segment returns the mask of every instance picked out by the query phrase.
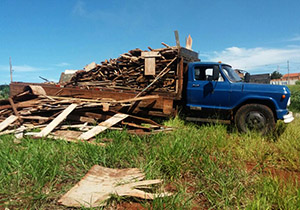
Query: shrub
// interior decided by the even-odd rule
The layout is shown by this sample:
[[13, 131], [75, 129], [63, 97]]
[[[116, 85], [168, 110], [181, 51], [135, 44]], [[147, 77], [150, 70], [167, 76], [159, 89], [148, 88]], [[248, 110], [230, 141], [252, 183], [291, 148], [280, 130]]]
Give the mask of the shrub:
[[9, 97], [9, 86], [7, 85], [0, 85], [0, 99], [5, 99]]
[[291, 91], [291, 104], [289, 108], [290, 109], [293, 111], [295, 111], [300, 112], [300, 89], [298, 88], [292, 88]]

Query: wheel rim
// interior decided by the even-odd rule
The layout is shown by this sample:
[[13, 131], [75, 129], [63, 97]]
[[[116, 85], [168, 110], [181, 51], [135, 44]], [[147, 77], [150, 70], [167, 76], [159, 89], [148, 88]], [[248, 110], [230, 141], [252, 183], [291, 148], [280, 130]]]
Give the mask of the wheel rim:
[[265, 127], [266, 123], [266, 119], [262, 113], [255, 111], [251, 112], [249, 112], [246, 117], [246, 124], [248, 129], [253, 130], [263, 130]]

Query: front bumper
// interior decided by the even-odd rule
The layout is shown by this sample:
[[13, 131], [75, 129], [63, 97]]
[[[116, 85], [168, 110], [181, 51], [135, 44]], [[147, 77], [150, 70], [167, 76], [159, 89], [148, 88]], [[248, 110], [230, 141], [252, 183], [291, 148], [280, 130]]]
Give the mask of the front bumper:
[[284, 123], [289, 123], [293, 121], [294, 120], [293, 113], [291, 112], [287, 112], [289, 113], [283, 116]]

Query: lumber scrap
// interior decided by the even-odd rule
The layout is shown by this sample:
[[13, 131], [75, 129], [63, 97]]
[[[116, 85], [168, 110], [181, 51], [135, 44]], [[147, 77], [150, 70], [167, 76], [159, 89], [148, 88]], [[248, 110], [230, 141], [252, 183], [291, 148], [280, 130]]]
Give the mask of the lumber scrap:
[[176, 41], [176, 45], [179, 49], [180, 47], [179, 34], [177, 30], [174, 31]]
[[159, 73], [161, 74], [158, 74], [154, 80], [146, 87], [138, 94], [135, 97], [137, 98], [138, 97], [144, 92], [148, 89], [156, 82], [167, 73], [170, 69], [167, 68], [178, 58], [176, 57]]
[[151, 52], [142, 52], [142, 57], [144, 57], [145, 61], [145, 70], [144, 75], [155, 75], [156, 62], [154, 61], [156, 61], [155, 57], [160, 57], [160, 56], [158, 52], [149, 51]]
[[13, 101], [12, 98], [8, 98], [8, 100], [14, 113], [17, 117], [21, 117], [20, 116]]
[[186, 40], [186, 49], [192, 50], [192, 39], [190, 35], [189, 35], [187, 39]]
[[34, 95], [46, 95], [46, 93], [44, 89], [43, 88], [43, 87], [36, 85], [29, 85], [29, 87], [28, 87]]
[[150, 185], [162, 183], [163, 180], [155, 179], [157, 180], [148, 180], [140, 181], [145, 178], [145, 174], [137, 168], [120, 169], [116, 169], [106, 168], [98, 165], [94, 165], [82, 179], [72, 188], [64, 195], [59, 199], [58, 203], [70, 207], [96, 207], [105, 206], [107, 201], [112, 195], [125, 196], [130, 196], [137, 197], [143, 199], [151, 199], [168, 196], [170, 196], [173, 194], [166, 192], [160, 192], [156, 193], [146, 192], [139, 189], [145, 188], [149, 188]]
[[0, 123], [0, 131], [2, 131], [12, 124], [13, 123], [18, 119], [18, 117], [14, 115], [12, 115], [10, 116], [4, 120], [4, 121]]
[[84, 67], [84, 70], [88, 72], [89, 71], [95, 68], [96, 68], [97, 64], [94, 62], [93, 62], [89, 64]]
[[126, 114], [116, 113], [118, 114], [116, 114], [107, 120], [99, 124], [99, 125], [84, 133], [79, 137], [80, 139], [87, 140], [95, 136], [114, 125], [123, 120], [127, 117], [129, 116]]
[[[179, 48], [175, 47], [171, 47], [165, 44], [166, 48], [155, 49], [149, 48], [151, 51], [143, 51], [139, 49], [130, 50], [128, 53], [122, 53], [119, 58], [102, 61], [101, 64], [93, 65], [93, 68], [88, 71], [84, 70], [78, 70], [73, 76], [69, 83], [66, 84], [67, 87], [73, 86], [89, 89], [95, 87], [99, 88], [103, 87], [103, 88], [131, 90], [141, 90], [153, 81], [155, 75], [158, 75], [172, 59], [179, 56]], [[168, 67], [173, 70], [163, 78], [170, 81], [166, 83], [163, 81], [157, 83], [151, 87], [151, 91], [170, 92], [176, 92], [176, 81], [178, 80], [177, 69], [177, 62]]]
[[145, 58], [145, 73], [143, 74], [148, 75], [155, 75], [155, 58], [153, 57], [147, 57], [149, 58]]
[[41, 125], [33, 126], [35, 125], [29, 126], [25, 124], [22, 125], [24, 126], [21, 126], [18, 128], [10, 130], [7, 130], [0, 132], [0, 135], [12, 134], [14, 133], [23, 132], [29, 130], [31, 130], [37, 128], [42, 128], [47, 126], [45, 125]]
[[137, 101], [148, 100], [157, 99], [161, 96], [157, 95], [147, 95], [149, 96], [137, 97], [128, 99], [120, 100], [114, 103], [128, 103]]
[[74, 110], [77, 106], [77, 104], [72, 104], [70, 105], [49, 124], [40, 132], [37, 135], [37, 137], [42, 137], [46, 136], [58, 125]]
[[[132, 133], [142, 130], [146, 130], [150, 133], [155, 130], [163, 130], [162, 126], [149, 119], [137, 117], [132, 115], [118, 113], [114, 110], [120, 109], [125, 106], [132, 106], [132, 102], [151, 100], [155, 103], [160, 96], [158, 95], [149, 95], [140, 97], [124, 99], [118, 101], [108, 98], [101, 98], [100, 100], [92, 99], [86, 99], [56, 96], [50, 97], [43, 94], [43, 88], [38, 86], [33, 87], [34, 91], [32, 93], [30, 86], [26, 86], [23, 93], [21, 93], [9, 100], [4, 100], [0, 101], [0, 124], [1, 126], [0, 135], [7, 134], [17, 134], [20, 138], [24, 131], [26, 135], [33, 135], [38, 138], [48, 136], [53, 136], [56, 138], [62, 138], [62, 135], [57, 136], [54, 130], [76, 127], [82, 131], [79, 136], [73, 135], [78, 139], [85, 141], [107, 129], [116, 130], [122, 130], [122, 127], [127, 126], [127, 131], [132, 130]], [[32, 128], [42, 128], [41, 132], [28, 133]], [[7, 127], [19, 128], [18, 129], [6, 130]], [[137, 50], [132, 54], [137, 54], [141, 52]], [[84, 125], [78, 126], [78, 122], [84, 123]], [[72, 138], [64, 136], [68, 141]], [[100, 123], [96, 126], [90, 126], [96, 123]], [[48, 126], [44, 123], [49, 121]], [[110, 109], [111, 106], [116, 106], [112, 109]], [[62, 123], [65, 119], [67, 123]], [[118, 123], [123, 120], [123, 123]], [[142, 126], [148, 124], [146, 127]]]

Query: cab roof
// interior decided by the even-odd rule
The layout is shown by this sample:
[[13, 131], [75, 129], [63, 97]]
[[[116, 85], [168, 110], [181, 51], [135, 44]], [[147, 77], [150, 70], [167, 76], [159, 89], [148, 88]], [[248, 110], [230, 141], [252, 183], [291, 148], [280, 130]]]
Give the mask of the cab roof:
[[205, 62], [199, 61], [201, 62], [196, 62], [190, 63], [193, 65], [191, 66], [198, 65], [224, 65], [232, 67], [229, 65], [230, 64], [215, 62]]

